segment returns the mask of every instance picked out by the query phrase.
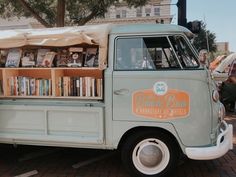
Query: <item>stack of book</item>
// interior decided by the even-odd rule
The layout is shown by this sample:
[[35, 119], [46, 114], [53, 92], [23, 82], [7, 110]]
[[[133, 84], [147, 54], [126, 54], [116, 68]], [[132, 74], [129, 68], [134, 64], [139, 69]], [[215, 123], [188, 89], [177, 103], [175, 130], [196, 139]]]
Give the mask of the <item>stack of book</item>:
[[89, 97], [102, 97], [102, 91], [103, 93], [102, 86], [102, 79], [100, 79], [92, 77], [71, 77], [65, 76], [59, 78], [59, 96], [70, 96]]

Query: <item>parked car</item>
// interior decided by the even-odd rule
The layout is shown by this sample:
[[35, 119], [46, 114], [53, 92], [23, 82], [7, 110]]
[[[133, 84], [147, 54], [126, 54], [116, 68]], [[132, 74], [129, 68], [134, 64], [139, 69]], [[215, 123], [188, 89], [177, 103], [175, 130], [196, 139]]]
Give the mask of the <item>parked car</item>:
[[227, 111], [231, 112], [235, 112], [236, 92], [236, 53], [233, 53], [225, 58], [213, 71], [212, 74], [218, 84], [220, 92], [220, 98], [221, 102], [225, 105]]

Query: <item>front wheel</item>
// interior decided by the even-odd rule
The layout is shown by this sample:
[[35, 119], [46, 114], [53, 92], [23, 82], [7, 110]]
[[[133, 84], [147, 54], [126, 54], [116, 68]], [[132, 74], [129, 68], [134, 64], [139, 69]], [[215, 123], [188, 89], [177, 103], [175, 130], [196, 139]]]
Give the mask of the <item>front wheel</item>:
[[138, 177], [162, 177], [167, 175], [173, 168], [176, 164], [179, 156], [179, 149], [174, 140], [169, 136], [163, 132], [157, 131], [144, 131], [134, 134], [127, 139], [124, 144], [121, 151], [121, 155], [122, 161], [126, 168], [133, 176]]

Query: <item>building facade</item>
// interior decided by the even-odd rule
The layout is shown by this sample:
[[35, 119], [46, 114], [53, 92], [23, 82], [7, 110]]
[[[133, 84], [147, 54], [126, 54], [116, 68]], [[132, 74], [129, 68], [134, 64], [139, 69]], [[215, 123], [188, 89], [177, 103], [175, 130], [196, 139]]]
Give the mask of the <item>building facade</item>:
[[[167, 24], [171, 23], [173, 17], [171, 14], [170, 6], [171, 2], [171, 0], [149, 0], [147, 4], [145, 6], [134, 8], [136, 7], [128, 7], [127, 3], [125, 1], [119, 0], [117, 3], [109, 8], [107, 13], [105, 14], [104, 18], [98, 18], [94, 19], [87, 23], [88, 24], [93, 24], [110, 23], [119, 24], [142, 23], [163, 23]], [[19, 18], [15, 17], [16, 18], [12, 18], [9, 20], [0, 18], [0, 30], [11, 29], [18, 29], [37, 28], [41, 28], [45, 27], [36, 20], [37, 19], [31, 18], [27, 18], [23, 17]]]
[[217, 51], [227, 53], [229, 52], [229, 43], [227, 42], [216, 42], [217, 50]]
[[38, 21], [33, 18], [27, 18], [23, 17], [19, 18], [15, 17], [15, 18], [8, 19], [10, 20], [0, 18], [0, 30], [18, 29], [22, 29], [35, 28], [43, 28], [44, 26], [38, 22]]
[[168, 24], [171, 23], [173, 17], [171, 14], [170, 6], [171, 2], [171, 0], [150, 0], [145, 6], [134, 8], [136, 7], [128, 7], [127, 3], [123, 2], [118, 2], [114, 5], [109, 8], [107, 13], [106, 13], [104, 18], [98, 18], [90, 21], [89, 24], [108, 23], [113, 23], [118, 24], [123, 23], [121, 24], [132, 23], [164, 23]]

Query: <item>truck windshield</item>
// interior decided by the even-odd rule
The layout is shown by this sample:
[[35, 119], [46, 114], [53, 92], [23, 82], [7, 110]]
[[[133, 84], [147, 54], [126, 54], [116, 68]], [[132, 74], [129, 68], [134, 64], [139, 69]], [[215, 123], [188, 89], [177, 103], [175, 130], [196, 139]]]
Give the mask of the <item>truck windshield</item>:
[[116, 41], [116, 46], [115, 69], [118, 70], [149, 70], [172, 69], [176, 69], [197, 67], [199, 66], [196, 58], [188, 45], [183, 37], [179, 36], [168, 36], [148, 37], [144, 37], [136, 36], [138, 37], [118, 38]]

